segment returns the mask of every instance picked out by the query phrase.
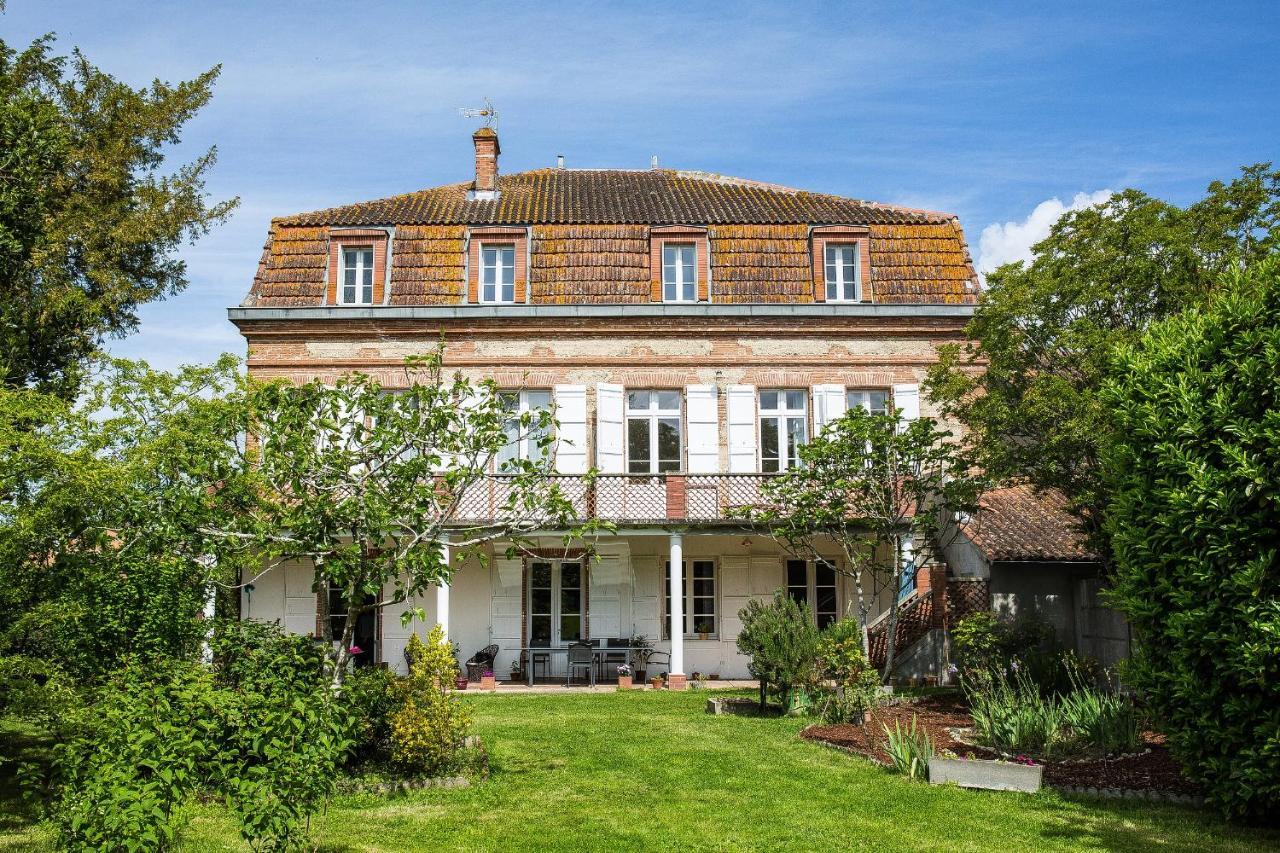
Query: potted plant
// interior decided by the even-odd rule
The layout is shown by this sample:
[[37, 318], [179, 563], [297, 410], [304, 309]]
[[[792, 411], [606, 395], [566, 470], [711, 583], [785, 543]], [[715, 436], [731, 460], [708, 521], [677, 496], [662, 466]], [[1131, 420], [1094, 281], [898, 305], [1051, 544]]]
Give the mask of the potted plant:
[[466, 690], [469, 682], [465, 675], [460, 674], [455, 677], [455, 688], [458, 690]]
[[630, 690], [633, 686], [633, 678], [632, 667], [625, 663], [617, 666], [618, 686], [618, 690]]
[[522, 680], [522, 671], [520, 658], [518, 657], [513, 660], [511, 666], [510, 679], [514, 684]]
[[708, 620], [699, 620], [695, 626], [695, 629], [699, 639], [704, 641], [708, 639], [712, 630], [712, 626]]
[[496, 690], [496, 679], [493, 671], [487, 669], [482, 674], [480, 687], [484, 690]]
[[1035, 793], [1041, 789], [1044, 766], [1021, 754], [1010, 760], [1002, 759], [991, 760], [975, 758], [971, 753], [964, 757], [959, 757], [948, 749], [928, 760], [930, 784], [952, 782], [962, 787]]
[[634, 676], [643, 683], [646, 677], [647, 666], [654, 651], [652, 643], [643, 635], [634, 635], [630, 640], [631, 656]]
[[663, 679], [661, 675], [656, 675], [649, 679], [651, 687], [656, 690], [662, 689], [663, 685]]

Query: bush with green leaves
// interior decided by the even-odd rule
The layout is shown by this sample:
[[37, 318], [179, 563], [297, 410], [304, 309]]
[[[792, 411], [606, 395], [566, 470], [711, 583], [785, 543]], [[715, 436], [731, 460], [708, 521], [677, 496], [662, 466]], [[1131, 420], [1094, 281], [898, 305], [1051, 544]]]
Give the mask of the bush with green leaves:
[[348, 760], [349, 765], [385, 759], [390, 753], [390, 719], [400, 705], [400, 680], [390, 669], [381, 667], [363, 667], [355, 670], [344, 680], [342, 693], [350, 715], [352, 748]]
[[1211, 304], [1152, 326], [1137, 345], [1121, 350], [1101, 402], [1114, 421], [1115, 438], [1106, 459], [1112, 498], [1107, 522], [1116, 557], [1112, 600], [1128, 616], [1136, 644], [1130, 674], [1190, 776], [1202, 785], [1208, 799], [1230, 817], [1273, 818], [1280, 810], [1280, 355], [1280, 255], [1226, 277]]
[[856, 619], [845, 619], [833, 623], [820, 633], [816, 651], [818, 674], [823, 680], [815, 692], [813, 708], [827, 723], [861, 723], [867, 711], [879, 704], [881, 696], [879, 673], [869, 664], [863, 648], [863, 627]]
[[783, 590], [778, 590], [767, 604], [753, 598], [739, 613], [742, 626], [736, 641], [738, 650], [751, 658], [748, 667], [750, 674], [759, 681], [761, 711], [765, 709], [770, 693], [777, 696], [785, 709], [791, 706], [793, 692], [815, 682], [819, 635], [808, 604], [796, 602]]
[[389, 719], [391, 755], [393, 763], [405, 773], [437, 775], [454, 770], [460, 765], [465, 739], [471, 724], [471, 710], [459, 700], [452, 689], [458, 669], [454, 651], [437, 624], [424, 641], [415, 634], [410, 640], [407, 650], [410, 674], [399, 687], [399, 705]]

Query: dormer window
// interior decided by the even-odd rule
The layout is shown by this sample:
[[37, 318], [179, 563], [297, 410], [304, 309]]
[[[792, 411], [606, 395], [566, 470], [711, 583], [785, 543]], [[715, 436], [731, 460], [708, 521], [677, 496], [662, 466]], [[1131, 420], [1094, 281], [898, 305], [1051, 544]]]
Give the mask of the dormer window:
[[857, 243], [826, 243], [825, 248], [825, 284], [827, 301], [857, 301], [861, 299], [860, 289], [860, 256]]
[[372, 305], [374, 301], [373, 289], [374, 275], [374, 252], [372, 247], [361, 247], [357, 248], [343, 248], [342, 253], [342, 283], [339, 302], [344, 305]]
[[481, 301], [487, 303], [513, 303], [515, 299], [515, 260], [516, 250], [513, 244], [487, 244], [481, 247]]
[[697, 296], [697, 281], [696, 248], [694, 243], [668, 243], [663, 244], [663, 302], [694, 302]]

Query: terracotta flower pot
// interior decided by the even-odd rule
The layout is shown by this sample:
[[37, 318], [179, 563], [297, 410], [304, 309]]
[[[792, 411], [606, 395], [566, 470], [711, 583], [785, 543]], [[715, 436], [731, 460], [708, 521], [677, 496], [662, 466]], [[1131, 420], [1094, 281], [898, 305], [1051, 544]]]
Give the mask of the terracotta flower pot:
[[626, 676], [618, 676], [618, 690], [630, 690], [633, 686], [633, 677], [628, 675]]
[[494, 675], [489, 674], [482, 676], [480, 684], [481, 689], [486, 690], [496, 690], [496, 679]]
[[663, 679], [659, 676], [655, 676], [650, 679], [650, 684], [653, 689], [661, 689], [663, 686]]

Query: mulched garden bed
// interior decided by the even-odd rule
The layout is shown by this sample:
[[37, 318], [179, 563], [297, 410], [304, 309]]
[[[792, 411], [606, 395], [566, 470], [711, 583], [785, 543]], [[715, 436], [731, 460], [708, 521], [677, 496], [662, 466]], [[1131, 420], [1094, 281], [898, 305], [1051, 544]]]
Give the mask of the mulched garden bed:
[[[893, 729], [896, 720], [906, 729], [914, 716], [918, 725], [927, 730], [937, 750], [950, 749], [960, 755], [972, 754], [979, 758], [995, 758], [999, 755], [993, 751], [956, 742], [949, 730], [972, 727], [972, 721], [962, 697], [955, 695], [939, 695], [876, 709], [863, 727], [846, 724], [813, 726], [802, 732], [804, 738], [825, 743], [854, 752], [881, 763], [889, 763], [889, 757], [884, 751], [884, 724]], [[1170, 795], [1198, 797], [1200, 790], [1184, 777], [1179, 766], [1169, 753], [1162, 735], [1146, 731], [1142, 753], [1112, 760], [1045, 762], [1044, 784], [1058, 788], [1142, 791], [1151, 791]]]

